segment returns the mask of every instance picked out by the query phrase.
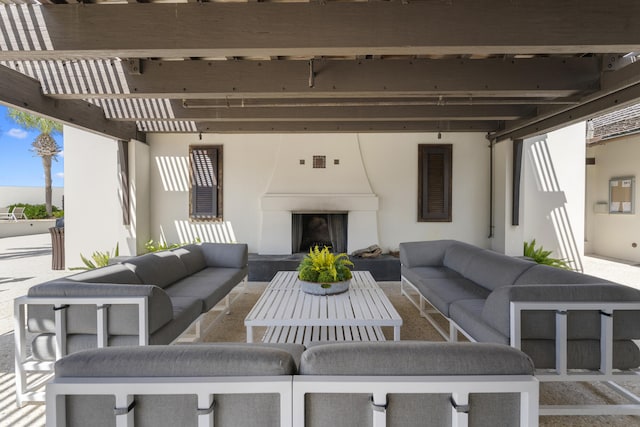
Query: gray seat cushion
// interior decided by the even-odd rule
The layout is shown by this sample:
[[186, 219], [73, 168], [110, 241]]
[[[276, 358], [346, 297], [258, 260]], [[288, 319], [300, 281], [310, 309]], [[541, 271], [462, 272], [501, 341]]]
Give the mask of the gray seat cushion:
[[425, 298], [445, 316], [450, 317], [450, 305], [456, 301], [470, 299], [486, 298], [489, 294], [488, 290], [463, 277], [462, 276], [440, 279], [423, 279], [418, 281], [414, 284]]
[[485, 299], [468, 299], [457, 301], [451, 304], [449, 312], [452, 320], [461, 328], [479, 342], [495, 343], [509, 345], [510, 343], [509, 336], [502, 334], [485, 322], [482, 317], [482, 313], [485, 303]]
[[401, 266], [401, 274], [413, 284], [422, 279], [437, 279], [458, 277], [462, 277], [460, 274], [444, 266], [425, 266], [408, 268], [410, 267]]
[[200, 299], [203, 304], [202, 308], [203, 312], [208, 311], [227, 295], [247, 274], [246, 269], [231, 268], [209, 267], [183, 279], [165, 289], [167, 293], [171, 298], [178, 297], [188, 297]]

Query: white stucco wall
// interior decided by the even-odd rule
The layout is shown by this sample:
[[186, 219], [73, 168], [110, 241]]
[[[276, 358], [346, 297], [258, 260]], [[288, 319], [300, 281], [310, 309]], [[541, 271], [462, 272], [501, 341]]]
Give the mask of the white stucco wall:
[[130, 141], [129, 146], [130, 209], [131, 215], [131, 223], [129, 228], [132, 241], [129, 244], [132, 253], [143, 253], [145, 250], [144, 246], [147, 241], [151, 239], [150, 222], [150, 165], [149, 146], [137, 141]]
[[[237, 241], [248, 243], [250, 252], [258, 252], [262, 220], [261, 199], [267, 191], [341, 193], [356, 193], [369, 190], [365, 182], [349, 180], [348, 166], [360, 167], [354, 158], [360, 156], [372, 192], [378, 197], [379, 205], [377, 216], [379, 244], [385, 249], [397, 249], [401, 241], [448, 238], [463, 240], [484, 247], [488, 246], [489, 154], [488, 144], [483, 134], [456, 133], [446, 134], [438, 141], [436, 134], [339, 134], [227, 135], [203, 134], [201, 141], [197, 135], [154, 134], [147, 137], [150, 149], [151, 238], [158, 239], [161, 235], [169, 242], [180, 242], [180, 230], [188, 221], [188, 144], [220, 144], [224, 146], [223, 184], [224, 189], [223, 202], [224, 219], [232, 224]], [[417, 149], [419, 143], [453, 143], [453, 223], [417, 223]], [[327, 156], [327, 169], [321, 171], [310, 169], [311, 156], [315, 154]], [[340, 159], [340, 166], [335, 168], [332, 161], [336, 158]], [[306, 159], [306, 168], [299, 164], [299, 159]]]
[[[0, 186], [0, 207], [5, 207], [16, 203], [39, 204], [45, 204], [45, 188], [43, 187], [6, 186]], [[60, 209], [63, 209], [63, 201], [64, 187], [52, 187], [52, 204]]]
[[522, 201], [521, 220], [524, 242], [536, 238], [536, 243], [553, 252], [552, 256], [569, 260], [575, 269], [582, 270], [581, 258], [584, 253], [584, 240], [585, 170], [586, 143], [585, 138], [585, 124], [583, 122], [541, 136], [525, 140], [523, 147], [522, 180]]
[[[491, 243], [491, 249], [503, 253], [514, 256], [522, 255], [523, 237], [524, 230], [522, 224], [525, 222], [520, 217], [520, 225], [516, 226], [512, 226], [512, 203], [513, 197], [512, 193], [513, 179], [513, 141], [507, 140], [494, 144], [493, 178], [493, 187], [494, 191], [493, 202], [493, 223]], [[520, 206], [522, 207], [522, 195]]]
[[[587, 153], [587, 157], [595, 157], [596, 164], [587, 167], [588, 180], [587, 184], [588, 194], [586, 206], [587, 226], [587, 239], [590, 252], [597, 255], [616, 258], [640, 263], [640, 219], [638, 203], [638, 180], [640, 176], [640, 135], [633, 135], [613, 140], [607, 144], [590, 147]], [[609, 179], [622, 176], [635, 176], [635, 214], [622, 214], [594, 213], [596, 202], [605, 202], [607, 207], [609, 200]], [[635, 243], [636, 247], [631, 246]]]
[[122, 224], [120, 189], [117, 149], [116, 141], [70, 127], [64, 127], [65, 162], [65, 237], [66, 267], [70, 268], [83, 265], [79, 255], [89, 256], [95, 251], [112, 251], [118, 243], [121, 255], [128, 255], [134, 253], [135, 245], [130, 227]]

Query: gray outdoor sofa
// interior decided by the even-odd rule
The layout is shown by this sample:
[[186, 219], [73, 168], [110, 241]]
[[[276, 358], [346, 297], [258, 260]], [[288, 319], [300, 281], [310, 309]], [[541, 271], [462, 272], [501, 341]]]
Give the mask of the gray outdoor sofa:
[[[52, 370], [54, 361], [67, 354], [90, 348], [129, 345], [171, 344], [205, 313], [226, 298], [226, 311], [230, 305], [229, 292], [247, 277], [248, 249], [246, 244], [202, 243], [128, 258], [118, 263], [43, 283], [29, 288], [28, 295], [15, 300], [15, 327], [16, 391], [18, 404], [43, 400], [44, 395], [27, 390], [26, 373], [33, 371], [40, 372]], [[27, 350], [27, 332], [34, 335]]]
[[491, 344], [407, 342], [371, 342], [325, 343], [306, 349], [301, 345], [228, 343], [138, 347], [116, 347], [83, 351], [67, 356], [56, 363], [54, 380], [47, 385], [47, 426], [162, 426], [305, 427], [461, 426], [537, 426], [539, 385], [533, 374], [533, 364], [527, 355], [510, 347]]
[[[438, 330], [446, 340], [456, 341], [460, 332], [473, 341], [505, 344], [521, 349], [532, 358], [537, 370], [537, 376], [543, 381], [623, 381], [636, 381], [640, 379], [636, 368], [640, 367], [640, 351], [634, 340], [640, 339], [640, 290], [576, 272], [538, 264], [528, 260], [509, 256], [454, 240], [439, 240], [400, 243], [400, 252], [402, 279], [402, 292]], [[630, 406], [556, 408], [544, 407], [540, 414], [640, 413], [640, 400], [630, 396]], [[432, 314], [441, 313], [449, 322], [449, 330], [444, 329]]]

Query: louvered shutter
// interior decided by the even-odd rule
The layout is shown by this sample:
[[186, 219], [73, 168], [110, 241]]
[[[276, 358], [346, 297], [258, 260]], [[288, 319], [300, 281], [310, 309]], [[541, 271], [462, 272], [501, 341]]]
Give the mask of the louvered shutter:
[[451, 221], [451, 195], [452, 145], [425, 145], [419, 145], [419, 206], [418, 221]]
[[219, 216], [218, 207], [218, 195], [219, 187], [218, 172], [219, 168], [218, 161], [218, 148], [214, 147], [192, 147], [190, 151], [191, 171], [191, 217], [196, 218], [210, 218]]

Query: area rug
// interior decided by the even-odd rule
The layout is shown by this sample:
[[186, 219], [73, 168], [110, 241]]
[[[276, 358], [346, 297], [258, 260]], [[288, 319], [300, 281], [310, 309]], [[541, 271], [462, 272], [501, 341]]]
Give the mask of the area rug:
[[[204, 319], [202, 324], [203, 336], [202, 341], [211, 342], [242, 342], [246, 340], [246, 330], [244, 326], [244, 318], [251, 309], [266, 286], [266, 282], [250, 282], [245, 292], [240, 286], [234, 293], [235, 300], [228, 315], [218, 316], [213, 312]], [[542, 404], [579, 404], [590, 403], [603, 404], [615, 402], [624, 403], [622, 399], [605, 386], [597, 383], [543, 383], [540, 389], [540, 399]], [[402, 318], [401, 340], [444, 341], [441, 337], [426, 319], [420, 317], [416, 308], [400, 292], [400, 282], [381, 282], [380, 285]], [[540, 426], [557, 427], [615, 426], [623, 427], [640, 426], [640, 416], [573, 416], [553, 417], [540, 417]], [[386, 338], [391, 340], [393, 336], [393, 328], [383, 328]], [[255, 328], [254, 335], [257, 341], [264, 332], [264, 328]], [[640, 387], [633, 385], [634, 392], [640, 395]], [[446, 326], [443, 320], [442, 327]]]

